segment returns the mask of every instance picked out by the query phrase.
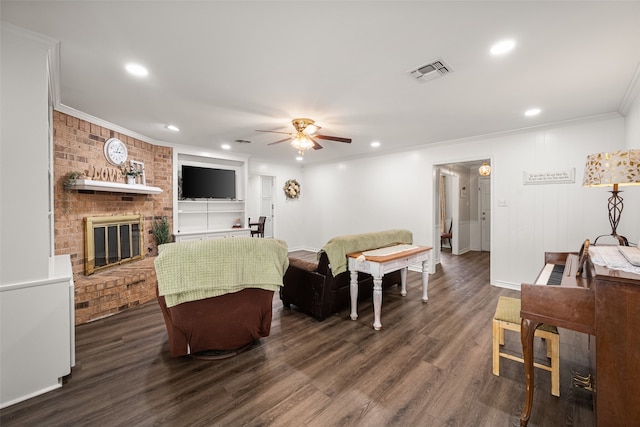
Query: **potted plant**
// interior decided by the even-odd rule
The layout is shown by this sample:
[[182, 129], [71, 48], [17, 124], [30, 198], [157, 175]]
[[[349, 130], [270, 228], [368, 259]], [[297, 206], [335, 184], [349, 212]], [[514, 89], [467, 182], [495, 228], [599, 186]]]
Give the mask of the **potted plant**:
[[125, 166], [123, 169], [123, 173], [126, 177], [127, 181], [127, 183], [132, 185], [136, 183], [136, 178], [142, 174], [142, 171], [133, 166]]
[[77, 179], [81, 179], [84, 177], [84, 173], [79, 171], [73, 171], [68, 173], [65, 179], [63, 184], [65, 190], [71, 190], [76, 182]]
[[167, 217], [163, 217], [155, 219], [152, 225], [152, 232], [155, 238], [158, 245], [170, 243], [171, 239], [170, 229]]

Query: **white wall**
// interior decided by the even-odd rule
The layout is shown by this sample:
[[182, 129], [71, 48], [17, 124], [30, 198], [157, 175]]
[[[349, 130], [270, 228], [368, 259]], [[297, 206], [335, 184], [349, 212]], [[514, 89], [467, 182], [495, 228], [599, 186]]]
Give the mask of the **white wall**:
[[305, 217], [307, 224], [306, 242], [308, 247], [320, 249], [331, 237], [343, 234], [349, 234], [400, 228], [410, 229], [414, 235], [414, 242], [418, 244], [432, 244], [433, 204], [431, 200], [424, 197], [424, 186], [432, 184], [432, 169], [427, 167], [428, 159], [420, 150], [399, 153], [329, 164], [308, 166], [305, 170], [305, 183], [309, 200], [305, 202]]
[[[257, 159], [249, 159], [249, 176], [261, 175], [274, 177], [274, 196], [275, 204], [273, 225], [274, 231], [274, 238], [286, 241], [289, 251], [307, 249], [305, 235], [311, 231], [307, 228], [315, 226], [308, 223], [304, 217], [304, 205], [314, 200], [313, 194], [306, 186], [303, 168], [297, 165], [291, 166], [272, 163]], [[301, 196], [297, 199], [287, 199], [282, 188], [288, 179], [296, 179], [301, 185]], [[255, 191], [260, 191], [256, 187]]]
[[50, 240], [51, 232], [49, 213], [50, 209], [49, 157], [48, 88], [47, 52], [52, 46], [45, 39], [2, 22], [1, 49], [2, 54], [1, 67], [1, 95], [0, 195], [0, 285], [41, 279], [49, 275]]
[[[412, 230], [416, 244], [439, 245], [439, 236], [434, 233], [438, 215], [433, 203], [436, 188], [433, 166], [490, 157], [492, 168], [492, 231], [491, 284], [518, 288], [521, 282], [534, 280], [543, 263], [544, 251], [576, 251], [585, 238], [592, 238], [610, 231], [606, 206], [607, 190], [582, 187], [582, 177], [586, 156], [591, 153], [624, 147], [625, 118], [613, 116], [606, 118], [507, 134], [475, 138], [470, 140], [437, 144], [409, 151], [341, 162], [306, 166], [304, 179], [306, 191], [305, 210], [305, 245], [310, 248], [319, 248], [330, 238], [340, 234], [365, 232], [393, 228], [406, 228]], [[523, 185], [523, 172], [540, 172], [573, 169], [576, 171], [576, 182], [571, 184]], [[618, 230], [631, 236], [640, 233], [638, 219], [626, 207]], [[498, 207], [497, 200], [505, 201], [507, 207]]]
[[[628, 232], [631, 234], [619, 233], [627, 237], [629, 241], [640, 245], [640, 186], [626, 186], [620, 188], [625, 191], [622, 195], [624, 199], [624, 208], [621, 221], [635, 221], [636, 225], [636, 233]], [[638, 89], [635, 99], [626, 115], [625, 126], [625, 148], [630, 149], [640, 149], [640, 89]]]

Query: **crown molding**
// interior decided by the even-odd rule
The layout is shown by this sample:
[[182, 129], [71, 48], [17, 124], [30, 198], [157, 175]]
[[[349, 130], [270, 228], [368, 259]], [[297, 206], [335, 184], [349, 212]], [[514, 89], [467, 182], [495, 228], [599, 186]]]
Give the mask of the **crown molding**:
[[89, 122], [129, 136], [142, 141], [155, 145], [165, 145], [151, 138], [107, 121], [91, 115], [72, 108], [60, 103], [54, 104], [54, 110], [64, 113]]
[[634, 102], [637, 99], [640, 92], [640, 61], [637, 67], [625, 94], [618, 110], [623, 116], [626, 116]]

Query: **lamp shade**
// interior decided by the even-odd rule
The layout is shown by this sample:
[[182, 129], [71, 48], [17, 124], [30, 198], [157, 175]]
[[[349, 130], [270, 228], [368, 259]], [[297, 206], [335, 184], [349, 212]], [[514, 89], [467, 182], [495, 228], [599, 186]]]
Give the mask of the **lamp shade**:
[[640, 185], [640, 149], [631, 149], [612, 152], [606, 152], [588, 155], [586, 162], [583, 181], [583, 186], [594, 187], [614, 186], [615, 183], [620, 186], [629, 185]]

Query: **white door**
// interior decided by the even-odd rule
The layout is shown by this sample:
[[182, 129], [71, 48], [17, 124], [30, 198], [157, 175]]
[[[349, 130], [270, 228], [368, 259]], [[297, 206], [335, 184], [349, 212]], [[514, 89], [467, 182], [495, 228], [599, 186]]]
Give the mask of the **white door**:
[[259, 216], [264, 216], [266, 217], [264, 238], [273, 238], [274, 236], [273, 224], [274, 210], [274, 197], [273, 190], [274, 178], [270, 176], [261, 176], [260, 212]]
[[490, 178], [479, 178], [480, 196], [481, 228], [481, 251], [490, 251], [490, 235], [491, 213], [491, 206], [490, 202], [491, 198], [490, 182]]

